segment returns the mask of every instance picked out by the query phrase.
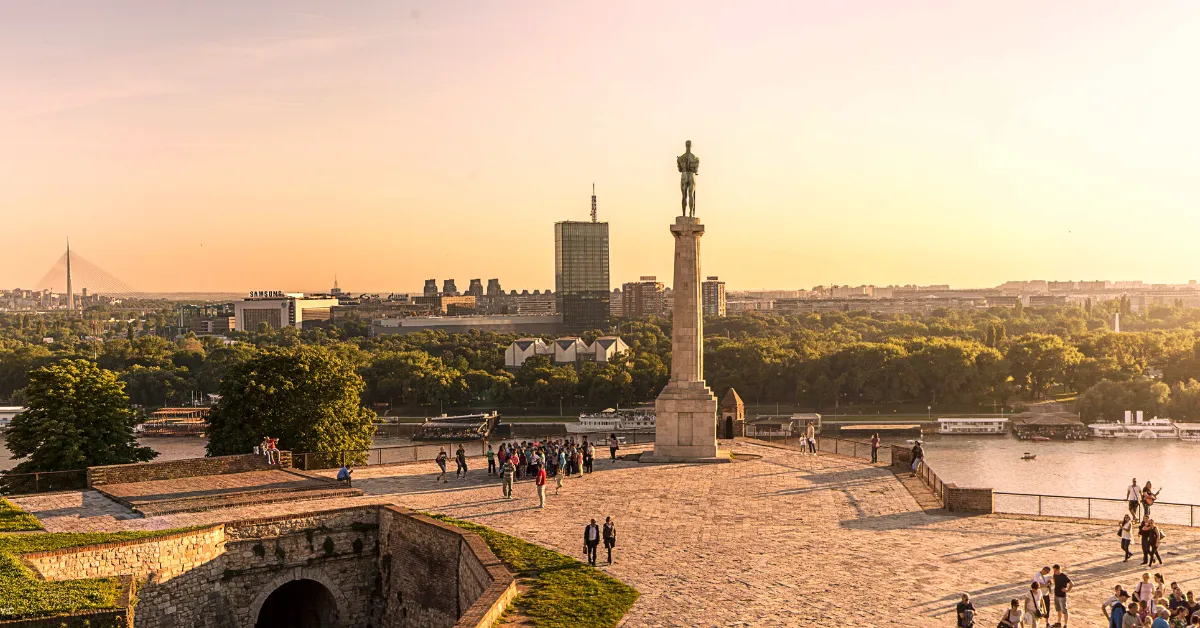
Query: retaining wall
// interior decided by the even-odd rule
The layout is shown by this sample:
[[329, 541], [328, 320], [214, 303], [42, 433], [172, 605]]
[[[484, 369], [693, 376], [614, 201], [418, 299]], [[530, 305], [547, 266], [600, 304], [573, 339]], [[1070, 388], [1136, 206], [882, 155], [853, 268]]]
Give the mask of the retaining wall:
[[88, 487], [100, 485], [174, 479], [284, 468], [292, 468], [291, 451], [280, 451], [279, 465], [269, 465], [265, 456], [254, 454], [209, 457], [157, 462], [89, 467], [86, 472]]

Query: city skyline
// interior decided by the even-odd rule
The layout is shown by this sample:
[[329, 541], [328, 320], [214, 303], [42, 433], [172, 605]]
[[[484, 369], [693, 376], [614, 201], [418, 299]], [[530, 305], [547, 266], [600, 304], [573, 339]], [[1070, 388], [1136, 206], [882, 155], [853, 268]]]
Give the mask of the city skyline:
[[[65, 1], [0, 7], [0, 53], [26, 61], [0, 69], [0, 130], [9, 149], [0, 154], [0, 205], [8, 238], [0, 285], [30, 287], [55, 260], [67, 235], [82, 254], [142, 292], [328, 288], [335, 271], [355, 291], [415, 291], [425, 277], [500, 277], [507, 287], [541, 289], [554, 286], [552, 223], [589, 218], [591, 184], [597, 183], [600, 219], [611, 224], [611, 283], [671, 273], [669, 225], [678, 205], [673, 159], [688, 138], [705, 163], [698, 179], [698, 215], [707, 226], [704, 266], [737, 289], [783, 289], [834, 284], [993, 286], [1018, 277], [1139, 279], [1181, 284], [1196, 277], [1188, 236], [1200, 225], [1188, 183], [1200, 165], [1200, 130], [1190, 123], [1200, 90], [1185, 79], [1200, 48], [1200, 16], [1190, 3], [987, 2], [948, 8], [942, 3], [753, 3], [735, 8], [715, 3], [611, 3], [604, 6], [357, 3], [350, 7], [297, 2], [183, 4], [130, 1], [111, 8]], [[274, 251], [290, 242], [319, 244], [312, 254], [280, 260]]]

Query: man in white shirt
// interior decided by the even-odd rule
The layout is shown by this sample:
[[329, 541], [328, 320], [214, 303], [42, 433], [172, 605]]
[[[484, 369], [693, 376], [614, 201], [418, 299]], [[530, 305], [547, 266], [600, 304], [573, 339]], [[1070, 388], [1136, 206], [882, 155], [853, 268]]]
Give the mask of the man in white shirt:
[[1051, 607], [1050, 602], [1052, 587], [1051, 567], [1045, 565], [1034, 577], [1033, 582], [1038, 583], [1038, 591], [1041, 593], [1043, 606], [1042, 616], [1046, 618], [1048, 628], [1051, 625], [1050, 614]]
[[1141, 490], [1137, 482], [1136, 478], [1133, 478], [1132, 483], [1127, 489], [1127, 498], [1130, 514], [1134, 522], [1139, 521], [1138, 514], [1138, 509], [1141, 498]]
[[1120, 601], [1120, 595], [1123, 591], [1122, 585], [1114, 585], [1113, 594], [1103, 603], [1101, 609], [1103, 614], [1106, 619], [1110, 618], [1111, 608]]

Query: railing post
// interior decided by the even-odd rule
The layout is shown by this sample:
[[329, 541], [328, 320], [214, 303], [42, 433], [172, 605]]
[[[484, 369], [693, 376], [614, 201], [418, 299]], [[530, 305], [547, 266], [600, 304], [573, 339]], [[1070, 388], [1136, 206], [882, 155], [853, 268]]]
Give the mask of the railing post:
[[1042, 497], [1040, 494], [1038, 497], [1038, 515], [1041, 516], [1042, 514]]
[[1194, 527], [1194, 514], [1195, 506], [1190, 504], [1189, 509], [1189, 527]]
[[1087, 500], [1087, 518], [1090, 519], [1092, 518], [1092, 508], [1091, 499], [1090, 496]]
[[40, 476], [39, 472], [34, 474], [35, 480], [35, 493], [41, 492], [40, 491]]
[[833, 453], [837, 454], [839, 453], [839, 449], [838, 445], [839, 441], [836, 439], [834, 440], [835, 448], [835, 452]]

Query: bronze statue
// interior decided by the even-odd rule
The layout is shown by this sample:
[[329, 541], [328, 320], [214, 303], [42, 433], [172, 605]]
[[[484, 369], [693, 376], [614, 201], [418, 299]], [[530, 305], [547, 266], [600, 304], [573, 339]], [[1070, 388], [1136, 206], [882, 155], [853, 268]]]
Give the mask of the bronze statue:
[[684, 154], [677, 157], [677, 167], [681, 175], [682, 208], [685, 218], [689, 215], [688, 209], [690, 200], [690, 216], [695, 217], [695, 177], [698, 172], [699, 159], [691, 151], [691, 141], [687, 140], [685, 144], [686, 150]]

